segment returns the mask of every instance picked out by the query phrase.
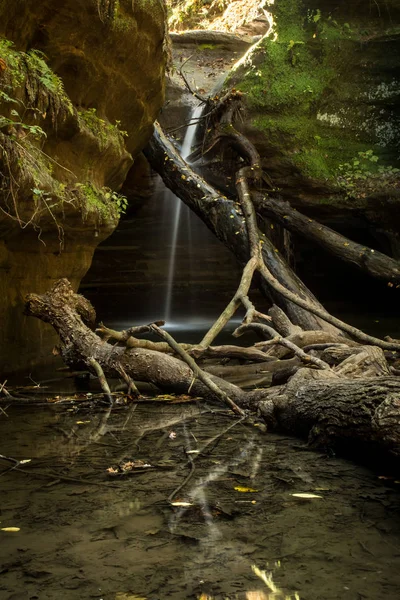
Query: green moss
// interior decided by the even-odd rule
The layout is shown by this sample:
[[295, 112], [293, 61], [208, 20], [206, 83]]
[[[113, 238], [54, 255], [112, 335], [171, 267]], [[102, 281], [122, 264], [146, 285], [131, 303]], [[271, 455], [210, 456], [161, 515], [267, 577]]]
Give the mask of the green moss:
[[318, 9], [311, 11], [302, 0], [279, 0], [269, 7], [274, 17], [275, 25], [270, 35], [239, 63], [228, 83], [243, 92], [255, 128], [261, 131], [264, 139], [281, 162], [291, 163], [305, 176], [323, 180], [337, 186], [340, 179], [339, 165], [371, 147], [386, 165], [393, 163], [394, 149], [398, 143], [400, 132], [396, 113], [389, 107], [383, 115], [381, 102], [393, 97], [393, 104], [400, 90], [400, 81], [393, 81], [394, 66], [390, 66], [392, 59], [382, 55], [382, 44], [373, 45], [369, 60], [373, 65], [389, 65], [378, 86], [371, 86], [371, 75], [367, 73], [365, 50], [359, 45], [366, 34], [364, 28], [369, 25], [368, 40], [387, 36], [387, 31], [382, 31], [382, 23], [377, 20], [363, 23], [359, 21], [344, 22]]
[[95, 108], [88, 108], [90, 109], [78, 111], [78, 115], [80, 126], [90, 130], [93, 135], [97, 138], [101, 149], [105, 149], [110, 144], [120, 147], [124, 147], [124, 139], [127, 135], [127, 132], [119, 129], [120, 123], [112, 124], [108, 121], [99, 117]]
[[81, 197], [82, 208], [84, 215], [91, 211], [96, 211], [98, 214], [101, 220], [109, 220], [118, 221], [120, 215], [125, 212], [127, 205], [127, 201], [125, 197], [105, 187], [98, 188], [89, 182], [85, 184], [79, 184], [78, 187]]
[[207, 50], [215, 50], [219, 47], [217, 45], [209, 43], [203, 43], [205, 44], [200, 44], [198, 47], [198, 49], [202, 51]]

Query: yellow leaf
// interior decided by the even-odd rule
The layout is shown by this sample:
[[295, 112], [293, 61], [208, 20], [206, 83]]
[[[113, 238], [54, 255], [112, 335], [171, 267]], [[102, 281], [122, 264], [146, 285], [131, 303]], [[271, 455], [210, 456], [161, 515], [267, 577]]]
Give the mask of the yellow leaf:
[[187, 507], [192, 506], [192, 503], [188, 502], [180, 501], [176, 501], [178, 502], [171, 502], [172, 507], [173, 506], [182, 507]]
[[233, 488], [238, 492], [247, 493], [258, 492], [258, 490], [249, 487], [237, 486]]
[[0, 529], [3, 531], [8, 532], [16, 532], [20, 531], [20, 528], [18, 527], [5, 527]]
[[295, 494], [290, 494], [294, 497], [305, 499], [320, 498], [322, 498], [322, 496], [310, 493], [293, 493]]

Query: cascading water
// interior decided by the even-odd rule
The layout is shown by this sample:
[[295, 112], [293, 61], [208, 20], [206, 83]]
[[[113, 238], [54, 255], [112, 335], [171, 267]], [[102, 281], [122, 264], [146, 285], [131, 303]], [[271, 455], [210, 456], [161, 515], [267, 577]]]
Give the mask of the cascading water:
[[[172, 230], [170, 250], [166, 296], [165, 303], [164, 318], [167, 324], [171, 321], [171, 315], [173, 292], [173, 286], [175, 277], [176, 253], [178, 234], [181, 220], [181, 216], [183, 203], [179, 198], [167, 190], [165, 199], [171, 207], [172, 217]], [[185, 160], [190, 155], [192, 146], [195, 138], [198, 121], [204, 107], [200, 105], [194, 108], [190, 119], [190, 123], [186, 131], [181, 151], [181, 155]], [[190, 212], [188, 209], [188, 217], [187, 221], [188, 233], [188, 253], [191, 254], [191, 229]]]

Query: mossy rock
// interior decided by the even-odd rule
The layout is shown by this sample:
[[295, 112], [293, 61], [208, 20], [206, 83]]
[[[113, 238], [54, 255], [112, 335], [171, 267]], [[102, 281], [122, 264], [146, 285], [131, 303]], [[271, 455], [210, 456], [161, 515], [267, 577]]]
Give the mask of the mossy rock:
[[[243, 128], [256, 142], [264, 158], [264, 166], [274, 179], [276, 186], [291, 195], [312, 198], [314, 192], [320, 194], [322, 188], [348, 202], [368, 196], [368, 190], [383, 186], [389, 194], [399, 188], [395, 170], [399, 166], [400, 126], [398, 108], [400, 96], [400, 81], [398, 70], [400, 59], [400, 31], [394, 25], [393, 16], [399, 13], [399, 3], [391, 2], [385, 7], [374, 7], [366, 16], [364, 2], [340, 3], [332, 9], [332, 3], [327, 0], [315, 0], [311, 3], [300, 0], [277, 0], [268, 9], [273, 14], [275, 25], [269, 36], [261, 40], [244, 60], [240, 61], [226, 83], [226, 87], [235, 87], [244, 93], [246, 109], [246, 121]], [[368, 161], [369, 170], [363, 172], [372, 183], [366, 186], [364, 179], [356, 180], [352, 192], [343, 187], [343, 165], [352, 165], [369, 149], [377, 158], [377, 162]]]

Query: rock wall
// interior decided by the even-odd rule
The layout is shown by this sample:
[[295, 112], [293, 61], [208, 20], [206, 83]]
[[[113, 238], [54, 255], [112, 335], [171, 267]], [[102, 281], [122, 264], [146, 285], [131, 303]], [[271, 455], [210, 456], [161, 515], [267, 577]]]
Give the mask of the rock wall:
[[55, 338], [50, 327], [22, 316], [24, 296], [29, 292], [44, 292], [58, 277], [68, 277], [76, 288], [89, 267], [95, 247], [113, 231], [128, 201], [118, 193], [132, 167], [134, 160], [151, 135], [153, 123], [162, 105], [164, 97], [164, 75], [167, 58], [164, 0], [68, 0], [56, 5], [50, 0], [1, 0], [0, 6], [0, 247], [0, 373], [4, 374], [42, 362], [49, 354]]
[[360, 0], [275, 0], [274, 4], [264, 1], [264, 9], [275, 19], [273, 28], [238, 65], [226, 82], [226, 87], [236, 87], [243, 91], [246, 112], [243, 130], [256, 144], [262, 156], [264, 167], [274, 181], [274, 192], [287, 197], [291, 202], [315, 215], [341, 214], [343, 219], [359, 215], [367, 222], [386, 231], [389, 236], [400, 232], [399, 202], [400, 78], [399, 70], [400, 58], [400, 0], [367, 3]]

